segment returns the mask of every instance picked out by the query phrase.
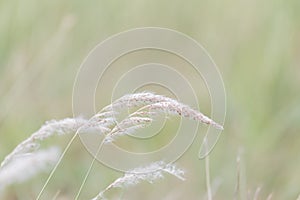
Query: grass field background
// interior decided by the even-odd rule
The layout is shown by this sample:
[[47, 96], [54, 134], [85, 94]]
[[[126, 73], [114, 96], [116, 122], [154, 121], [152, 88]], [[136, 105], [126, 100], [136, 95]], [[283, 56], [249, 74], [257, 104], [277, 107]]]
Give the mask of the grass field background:
[[[211, 165], [211, 178], [213, 183], [220, 183], [214, 199], [233, 199], [236, 185], [237, 166], [236, 161], [237, 155], [241, 154], [241, 195], [243, 200], [249, 191], [251, 197], [258, 187], [262, 187], [260, 198], [265, 199], [268, 194], [273, 193], [273, 199], [296, 199], [300, 192], [300, 159], [299, 155], [300, 145], [300, 33], [300, 0], [278, 0], [248, 1], [242, 0], [206, 1], [164, 1], [134, 1], [74, 1], [0, 0], [0, 159], [4, 158], [14, 147], [36, 130], [46, 121], [52, 119], [60, 119], [72, 116], [72, 89], [78, 68], [91, 49], [101, 41], [114, 34], [136, 27], [153, 26], [175, 29], [194, 38], [206, 48], [218, 66], [225, 84], [227, 96], [227, 115], [223, 135], [210, 157]], [[196, 159], [199, 147], [195, 144], [179, 162], [181, 167], [187, 169], [187, 183], [182, 183], [170, 177], [153, 185], [145, 184], [127, 190], [124, 198], [132, 198], [148, 191], [154, 200], [172, 194], [189, 199], [201, 199], [206, 195], [204, 161]], [[45, 195], [52, 196], [59, 190], [59, 199], [69, 199], [73, 198], [92, 159], [77, 139], [48, 188]], [[119, 172], [113, 172], [100, 165], [96, 165], [83, 191], [82, 200], [91, 197], [119, 176]], [[26, 183], [18, 184], [10, 187], [4, 194], [4, 199], [32, 199], [39, 191], [48, 174], [43, 174]], [[56, 143], [64, 147], [70, 137], [52, 138], [46, 145]]]

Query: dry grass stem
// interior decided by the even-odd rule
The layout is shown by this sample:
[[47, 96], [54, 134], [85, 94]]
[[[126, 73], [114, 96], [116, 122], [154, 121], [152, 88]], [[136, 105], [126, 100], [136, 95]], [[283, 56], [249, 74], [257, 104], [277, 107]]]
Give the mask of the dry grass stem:
[[[205, 157], [205, 170], [206, 180], [207, 194], [207, 198], [208, 200], [212, 200], [212, 192], [210, 180], [210, 164], [209, 155]], [[207, 140], [205, 137], [204, 142], [204, 144], [207, 151]]]
[[[266, 200], [271, 200], [273, 196], [273, 193], [271, 193], [267, 196]], [[298, 198], [297, 200], [299, 200]]]
[[254, 195], [253, 200], [258, 200], [259, 195], [261, 190], [261, 187], [258, 187], [255, 192]]

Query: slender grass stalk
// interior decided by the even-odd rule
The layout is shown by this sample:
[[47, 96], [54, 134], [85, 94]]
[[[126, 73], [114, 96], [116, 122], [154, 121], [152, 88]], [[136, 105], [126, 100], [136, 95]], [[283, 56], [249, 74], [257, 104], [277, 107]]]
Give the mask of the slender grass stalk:
[[[210, 180], [210, 164], [209, 155], [205, 157], [205, 164], [206, 180], [207, 194], [207, 198], [208, 200], [212, 200], [212, 192]], [[207, 150], [207, 139], [205, 137], [204, 141], [205, 147]]]
[[240, 193], [240, 180], [241, 182], [240, 178], [241, 174], [240, 176], [241, 172], [240, 155], [238, 155], [236, 160], [237, 166], [236, 182], [236, 185], [234, 195], [234, 199], [237, 200], [239, 199]]
[[[267, 196], [266, 200], [271, 200], [273, 196], [273, 192], [271, 193]], [[300, 200], [300, 199], [296, 199], [299, 200]]]

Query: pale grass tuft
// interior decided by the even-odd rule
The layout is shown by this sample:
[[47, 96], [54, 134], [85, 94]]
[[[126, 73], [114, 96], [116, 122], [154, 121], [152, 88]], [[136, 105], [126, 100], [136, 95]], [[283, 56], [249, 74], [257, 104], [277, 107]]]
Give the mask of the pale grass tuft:
[[119, 178], [113, 182], [113, 183], [108, 186], [95, 197], [91, 200], [102, 200], [106, 199], [105, 197], [105, 193], [113, 188], [125, 188], [127, 187], [136, 185], [143, 181], [146, 181], [150, 183], [154, 183], [156, 180], [164, 178], [164, 174], [166, 173], [174, 176], [181, 180], [185, 180], [184, 176], [183, 178], [184, 172], [182, 169], [178, 169], [174, 164], [167, 164], [161, 161], [150, 164], [151, 165], [145, 166], [147, 167], [142, 167], [134, 169], [126, 173], [123, 177]]

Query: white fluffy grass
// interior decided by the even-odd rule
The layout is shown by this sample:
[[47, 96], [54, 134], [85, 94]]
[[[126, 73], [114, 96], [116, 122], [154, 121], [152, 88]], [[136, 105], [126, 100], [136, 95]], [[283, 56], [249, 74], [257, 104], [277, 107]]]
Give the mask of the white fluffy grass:
[[[111, 142], [118, 136], [130, 133], [137, 129], [143, 128], [149, 125], [154, 120], [156, 116], [160, 114], [175, 115], [179, 116], [193, 120], [198, 121], [205, 124], [211, 125], [218, 129], [224, 129], [221, 125], [215, 122], [200, 112], [182, 103], [170, 98], [159, 95], [147, 92], [148, 93], [141, 93], [126, 95], [122, 97], [100, 111], [98, 115], [102, 117], [100, 113], [104, 113], [106, 117], [116, 119], [115, 117], [120, 109], [124, 108], [129, 109], [138, 107], [139, 109], [121, 121], [115, 124], [115, 126], [112, 130], [106, 137], [106, 142]], [[127, 128], [121, 128], [125, 126]]]
[[184, 177], [184, 172], [183, 170], [178, 168], [173, 164], [167, 164], [161, 161], [160, 162], [156, 162], [149, 165], [145, 167], [140, 167], [132, 170], [124, 174], [124, 176], [117, 179], [103, 190], [95, 197], [91, 200], [102, 200], [106, 199], [105, 197], [105, 193], [113, 188], [124, 188], [136, 185], [143, 181], [146, 181], [150, 183], [154, 183], [156, 180], [164, 178], [164, 174], [169, 174], [174, 176], [181, 180], [185, 180]]
[[[175, 115], [198, 121], [213, 126], [218, 129], [223, 129], [223, 127], [200, 112], [192, 108], [173, 99], [147, 92], [126, 95], [104, 108], [90, 119], [72, 118], [68, 118], [57, 121], [49, 121], [27, 139], [20, 143], [10, 154], [6, 156], [0, 166], [0, 172], [3, 181], [10, 177], [2, 175], [10, 169], [9, 173], [12, 178], [15, 173], [15, 177], [11, 179], [16, 181], [20, 175], [20, 180], [26, 180], [19, 173], [20, 169], [14, 163], [24, 162], [24, 159], [35, 158], [40, 160], [36, 168], [25, 165], [21, 169], [26, 170], [30, 168], [31, 174], [28, 178], [35, 174], [34, 171], [38, 172], [44, 169], [42, 163], [48, 163], [48, 159], [53, 160], [53, 155], [48, 155], [44, 152], [37, 151], [39, 148], [40, 142], [54, 135], [62, 135], [70, 133], [77, 134], [81, 129], [85, 130], [90, 128], [98, 130], [100, 134], [106, 134], [104, 143], [113, 141], [115, 137], [126, 134], [147, 126], [152, 122], [157, 114], [162, 114]], [[172, 165], [165, 164], [161, 162], [141, 168], [142, 173], [137, 173], [139, 168], [125, 174], [125, 176], [117, 180], [109, 186], [103, 193], [111, 188], [116, 187], [122, 187], [128, 185], [134, 185], [143, 180], [151, 182], [159, 178], [163, 177], [163, 173], [169, 173], [181, 179], [183, 173]], [[125, 109], [137, 108], [137, 110], [117, 123], [117, 118], [120, 109]], [[9, 165], [14, 167], [8, 169]], [[149, 169], [159, 169], [155, 171]], [[99, 193], [99, 197], [103, 194]]]
[[[77, 132], [79, 128], [86, 129], [91, 128], [98, 129], [101, 134], [106, 133], [110, 133], [107, 137], [106, 141], [112, 141], [114, 136], [125, 134], [146, 126], [151, 123], [156, 114], [162, 113], [176, 115], [201, 122], [216, 127], [214, 128], [223, 129], [223, 127], [200, 112], [191, 108], [190, 107], [170, 98], [148, 92], [146, 93], [140, 93], [127, 95], [117, 100], [110, 105], [104, 108], [100, 113], [96, 114], [89, 120], [78, 118], [75, 119], [69, 118], [57, 121], [53, 120], [48, 122], [28, 138], [21, 143], [8, 155], [4, 159], [0, 166], [1, 170], [5, 165], [16, 157], [29, 152], [33, 152], [39, 148], [39, 143], [47, 138], [56, 134], [60, 135]], [[116, 122], [116, 116], [118, 113], [118, 109], [123, 108], [133, 108], [135, 107], [141, 107], [140, 109], [119, 123]]]
[[200, 112], [176, 100], [166, 97], [147, 92], [145, 93], [141, 93], [126, 95], [117, 100], [110, 105], [101, 110], [105, 113], [115, 113], [118, 109], [123, 108], [143, 107], [140, 110], [144, 110], [148, 109], [148, 114], [153, 114], [161, 112], [168, 114], [177, 115], [204, 123], [213, 126], [218, 129], [223, 129], [223, 127], [206, 116]]
[[153, 121], [153, 119], [146, 117], [132, 117], [134, 116], [126, 118], [119, 123], [112, 129], [110, 133], [106, 135], [104, 143], [108, 143], [114, 141], [117, 137], [125, 134], [132, 133], [136, 130], [139, 129], [146, 127]]
[[60, 150], [57, 148], [53, 147], [46, 150], [41, 150], [34, 153], [29, 153], [12, 161], [8, 164], [3, 167], [0, 171], [0, 191], [4, 189], [6, 187], [14, 183], [18, 183], [23, 182], [29, 179], [37, 174], [41, 172], [48, 171], [49, 169], [50, 168], [54, 166], [58, 159], [60, 154]]

